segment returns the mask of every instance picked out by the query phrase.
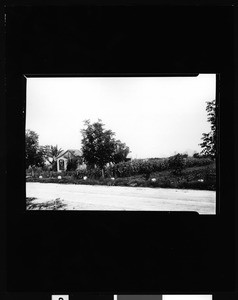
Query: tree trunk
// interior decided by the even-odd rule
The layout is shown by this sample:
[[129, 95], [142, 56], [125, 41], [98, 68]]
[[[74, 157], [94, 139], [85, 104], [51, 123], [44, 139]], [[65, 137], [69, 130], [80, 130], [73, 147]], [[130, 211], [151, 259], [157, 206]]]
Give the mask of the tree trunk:
[[105, 178], [104, 169], [103, 167], [102, 170], [102, 178]]

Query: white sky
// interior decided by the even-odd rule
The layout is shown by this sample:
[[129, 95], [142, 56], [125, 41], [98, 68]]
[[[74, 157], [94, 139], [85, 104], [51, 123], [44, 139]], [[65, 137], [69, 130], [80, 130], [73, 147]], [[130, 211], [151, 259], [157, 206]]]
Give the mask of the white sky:
[[119, 77], [43, 78], [27, 78], [26, 129], [30, 129], [39, 134], [39, 145], [57, 145], [64, 150], [71, 149], [80, 149], [82, 137], [80, 131], [83, 127], [83, 121], [89, 119], [93, 122], [102, 119], [106, 129], [111, 129], [116, 135], [115, 137], [126, 143], [130, 148], [132, 158], [164, 157], [172, 155], [176, 152], [191, 154], [195, 151], [202, 151], [198, 145], [201, 141], [202, 133], [210, 131], [210, 125], [207, 121], [206, 101], [215, 100], [215, 92], [216, 80], [215, 74], [201, 74], [197, 77]]

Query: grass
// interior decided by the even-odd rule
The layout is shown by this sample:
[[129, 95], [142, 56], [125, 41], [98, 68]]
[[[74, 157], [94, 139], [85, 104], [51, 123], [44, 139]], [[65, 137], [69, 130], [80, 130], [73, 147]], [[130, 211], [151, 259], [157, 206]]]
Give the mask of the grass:
[[[147, 175], [138, 175], [127, 177], [120, 177], [113, 180], [109, 178], [105, 178], [95, 179], [89, 178], [86, 180], [81, 179], [77, 179], [71, 174], [62, 175], [62, 179], [58, 179], [57, 177], [50, 177], [36, 178], [31, 177], [25, 178], [27, 182], [57, 183], [66, 184], [73, 184], [96, 185], [119, 186], [141, 187], [162, 188], [196, 189], [203, 190], [216, 190], [216, 172], [215, 163], [211, 163], [213, 164], [202, 166], [198, 166], [188, 167], [183, 170], [180, 175], [174, 175], [171, 171], [167, 170], [159, 172], [154, 172], [149, 175], [149, 179]], [[156, 178], [153, 183], [152, 178]], [[51, 206], [51, 203], [47, 204]]]

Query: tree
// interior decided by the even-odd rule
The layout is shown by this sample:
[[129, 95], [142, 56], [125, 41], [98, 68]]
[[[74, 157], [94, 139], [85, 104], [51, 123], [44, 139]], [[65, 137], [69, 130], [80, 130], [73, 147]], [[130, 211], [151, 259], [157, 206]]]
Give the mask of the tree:
[[122, 141], [118, 140], [116, 142], [116, 146], [115, 153], [113, 155], [113, 162], [117, 164], [117, 163], [121, 162], [126, 161], [127, 157], [127, 155], [128, 155], [130, 151], [128, 146], [125, 145], [127, 144], [120, 142]]
[[211, 131], [208, 133], [204, 133], [202, 134], [202, 138], [203, 142], [200, 144], [199, 144], [201, 147], [202, 148], [201, 155], [209, 157], [213, 159], [215, 159], [216, 155], [216, 144], [217, 140], [216, 131], [217, 128], [216, 123], [216, 109], [217, 111], [216, 105], [216, 101], [214, 100], [209, 102], [207, 102], [206, 110], [208, 114], [208, 119], [207, 119], [211, 124]]
[[39, 143], [38, 141], [39, 137], [37, 133], [33, 131], [28, 129], [25, 134], [25, 156], [26, 168], [30, 167], [28, 166], [35, 167], [43, 167], [44, 165], [44, 151], [39, 147]]
[[83, 137], [82, 141], [82, 149], [83, 157], [88, 166], [92, 168], [97, 167], [102, 170], [102, 176], [104, 176], [104, 168], [107, 163], [114, 162], [118, 162], [123, 160], [129, 152], [129, 148], [124, 144], [114, 138], [115, 133], [110, 130], [105, 130], [104, 125], [100, 119], [91, 125], [90, 120], [83, 121], [86, 128], [81, 131]]
[[58, 156], [63, 150], [60, 147], [58, 150], [58, 145], [54, 146], [51, 146], [47, 145], [42, 147], [44, 153], [44, 157], [46, 161], [47, 161], [51, 164], [52, 168], [52, 170], [56, 170], [57, 168], [56, 163], [56, 159]]

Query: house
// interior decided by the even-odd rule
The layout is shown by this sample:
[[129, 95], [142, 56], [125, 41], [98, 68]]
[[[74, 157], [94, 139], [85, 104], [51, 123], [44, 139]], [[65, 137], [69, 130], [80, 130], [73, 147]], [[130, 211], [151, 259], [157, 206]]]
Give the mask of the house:
[[83, 162], [82, 157], [82, 153], [80, 150], [74, 149], [69, 149], [65, 151], [63, 151], [61, 152], [56, 159], [57, 165], [57, 172], [67, 171], [67, 165], [69, 161], [70, 160], [76, 160], [77, 162], [78, 167], [76, 168], [86, 168], [86, 166]]

